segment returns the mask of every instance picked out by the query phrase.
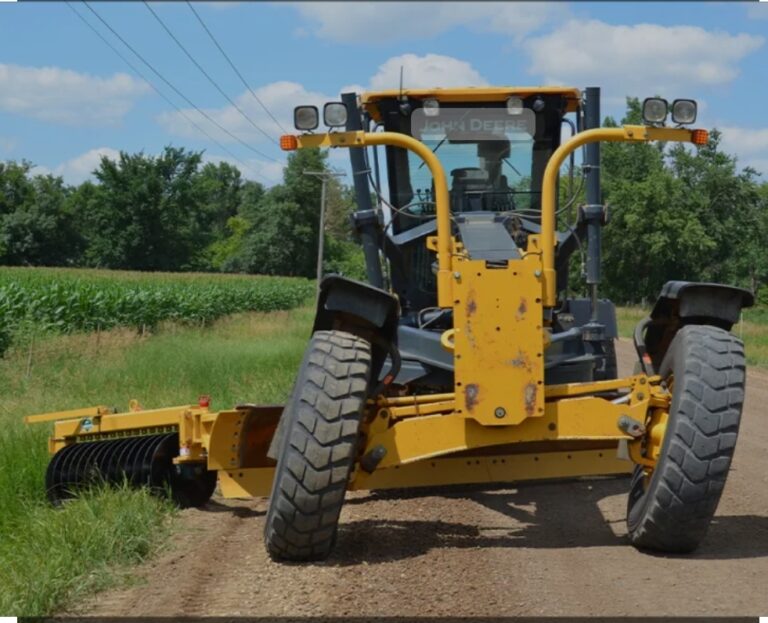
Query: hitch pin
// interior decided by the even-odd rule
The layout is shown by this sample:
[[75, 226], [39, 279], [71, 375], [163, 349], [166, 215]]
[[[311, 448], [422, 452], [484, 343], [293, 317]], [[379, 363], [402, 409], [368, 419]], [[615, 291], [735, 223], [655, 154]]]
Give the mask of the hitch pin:
[[645, 434], [645, 427], [642, 423], [627, 415], [621, 415], [617, 423], [619, 429], [626, 434], [634, 438], [638, 438]]

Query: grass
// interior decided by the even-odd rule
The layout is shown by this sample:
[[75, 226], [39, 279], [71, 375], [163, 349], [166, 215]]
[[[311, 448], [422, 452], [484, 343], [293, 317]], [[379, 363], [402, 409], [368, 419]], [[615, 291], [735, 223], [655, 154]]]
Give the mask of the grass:
[[44, 476], [48, 458], [45, 445], [50, 426], [25, 427], [20, 419], [27, 414], [101, 404], [126, 407], [130, 398], [138, 398], [146, 408], [192, 403], [200, 394], [211, 394], [214, 408], [226, 408], [241, 402], [279, 403], [287, 397], [309, 333], [312, 311], [304, 308], [286, 312], [240, 314], [222, 319], [205, 329], [166, 325], [150, 337], [142, 337], [125, 328], [97, 334], [78, 334], [46, 338], [27, 347], [12, 348], [0, 365], [0, 387], [4, 387], [0, 411], [0, 614], [43, 616], [64, 609], [82, 595], [121, 582], [126, 567], [144, 559], [162, 546], [174, 513], [167, 504], [141, 491], [94, 491], [56, 511], [45, 500]]
[[[0, 386], [4, 389], [0, 409], [0, 614], [43, 616], [57, 612], [76, 602], [80, 597], [123, 581], [130, 566], [143, 560], [161, 548], [173, 522], [174, 510], [167, 504], [141, 491], [107, 490], [91, 492], [55, 511], [45, 500], [44, 475], [48, 459], [46, 444], [49, 426], [25, 427], [20, 419], [27, 414], [100, 404], [126, 407], [130, 398], [138, 398], [148, 408], [193, 402], [200, 394], [211, 394], [214, 408], [225, 408], [240, 402], [280, 403], [287, 397], [308, 336], [313, 311], [303, 308], [287, 312], [241, 314], [220, 319], [207, 328], [193, 328], [164, 323], [148, 338], [126, 328], [97, 333], [55, 336], [12, 347], [0, 364]], [[750, 364], [768, 367], [768, 309], [747, 310], [744, 322], [733, 329], [745, 339]], [[627, 337], [647, 311], [635, 308], [620, 308], [617, 313], [621, 335]]]
[[[743, 311], [742, 321], [733, 327], [732, 332], [744, 341], [748, 365], [768, 368], [768, 307], [757, 307]], [[649, 314], [649, 310], [635, 307], [617, 308], [617, 317], [620, 336], [630, 338], [636, 324]]]

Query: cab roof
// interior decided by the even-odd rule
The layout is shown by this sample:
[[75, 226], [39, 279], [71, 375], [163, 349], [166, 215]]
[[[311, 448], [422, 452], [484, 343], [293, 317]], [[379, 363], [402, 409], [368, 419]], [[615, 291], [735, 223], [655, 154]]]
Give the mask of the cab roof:
[[566, 112], [572, 112], [578, 109], [581, 96], [579, 88], [554, 86], [552, 87], [473, 87], [445, 88], [389, 90], [366, 92], [361, 95], [361, 103], [374, 117], [378, 116], [377, 102], [401, 97], [403, 96], [416, 99], [436, 99], [441, 102], [462, 103], [500, 102], [512, 96], [524, 98], [534, 95], [562, 95], [567, 101]]

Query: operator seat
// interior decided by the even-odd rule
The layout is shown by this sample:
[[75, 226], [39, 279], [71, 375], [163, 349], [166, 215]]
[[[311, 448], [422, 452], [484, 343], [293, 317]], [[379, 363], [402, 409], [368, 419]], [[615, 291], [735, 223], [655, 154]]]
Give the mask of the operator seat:
[[475, 167], [466, 167], [451, 170], [451, 177], [452, 182], [450, 192], [451, 208], [453, 212], [467, 212], [484, 210], [483, 201], [484, 194], [492, 189], [487, 170]]

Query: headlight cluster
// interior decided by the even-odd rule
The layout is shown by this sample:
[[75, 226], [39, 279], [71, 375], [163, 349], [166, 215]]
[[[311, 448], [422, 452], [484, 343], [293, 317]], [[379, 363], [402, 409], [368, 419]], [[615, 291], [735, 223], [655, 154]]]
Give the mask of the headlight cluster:
[[[302, 106], [297, 106], [294, 110], [294, 126], [297, 130], [304, 131], [311, 131], [316, 129], [319, 125], [319, 111], [317, 106], [311, 105], [306, 105]], [[331, 128], [342, 127], [346, 126], [348, 116], [346, 105], [342, 102], [329, 102], [323, 105], [323, 120], [325, 125]]]
[[651, 125], [663, 125], [671, 109], [671, 116], [674, 123], [681, 125], [691, 124], [696, 121], [697, 113], [697, 102], [691, 99], [677, 99], [672, 102], [671, 106], [664, 98], [652, 97], [644, 99], [642, 107], [642, 115], [645, 122]]

